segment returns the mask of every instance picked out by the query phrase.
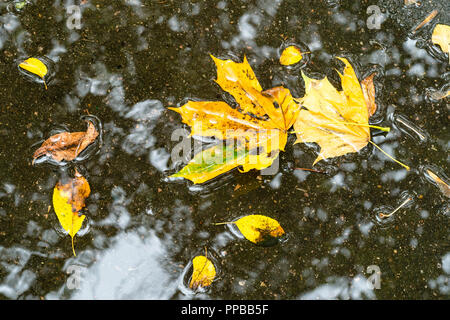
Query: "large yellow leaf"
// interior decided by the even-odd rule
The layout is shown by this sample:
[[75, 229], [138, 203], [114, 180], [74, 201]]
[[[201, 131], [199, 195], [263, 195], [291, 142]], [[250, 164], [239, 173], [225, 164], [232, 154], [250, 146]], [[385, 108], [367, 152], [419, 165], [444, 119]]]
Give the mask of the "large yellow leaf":
[[352, 67], [346, 58], [339, 58], [345, 65], [344, 72], [339, 74], [343, 91], [336, 90], [326, 77], [320, 80], [311, 79], [303, 73], [302, 74], [305, 84], [306, 95], [301, 99], [301, 103], [304, 108], [300, 112], [294, 126], [297, 135], [297, 139], [296, 143], [303, 142], [316, 142], [321, 148], [320, 152], [314, 164], [323, 159], [340, 156], [352, 152], [357, 152], [368, 144], [370, 140], [370, 132], [368, 123], [369, 113], [360, 84]]
[[236, 167], [243, 166], [243, 172], [253, 169], [262, 169], [270, 166], [280, 150], [284, 150], [287, 140], [287, 131], [294, 123], [299, 111], [299, 105], [295, 102], [288, 89], [281, 87], [276, 87], [269, 90], [263, 91], [253, 71], [245, 58], [242, 63], [237, 63], [230, 60], [221, 60], [212, 56], [217, 68], [217, 82], [221, 88], [231, 94], [239, 105], [239, 109], [234, 109], [226, 103], [221, 101], [189, 101], [180, 108], [168, 108], [179, 113], [182, 117], [182, 121], [191, 127], [191, 135], [204, 136], [212, 136], [220, 140], [231, 140], [236, 141], [235, 146], [214, 146], [197, 155], [181, 170], [172, 177], [185, 177], [196, 183], [202, 183]]
[[189, 287], [195, 290], [199, 287], [206, 287], [210, 285], [213, 281], [215, 277], [216, 273], [215, 267], [211, 261], [207, 257], [203, 256], [197, 256], [192, 260], [193, 268], [193, 272], [190, 283]]
[[90, 195], [90, 187], [86, 179], [76, 171], [75, 176], [64, 184], [58, 182], [54, 189], [53, 196], [53, 204], [55, 212], [62, 227], [71, 236], [73, 253], [76, 256], [74, 248], [73, 239], [76, 234], [80, 229], [85, 218], [85, 215], [79, 216], [79, 212], [85, 205], [85, 199]]

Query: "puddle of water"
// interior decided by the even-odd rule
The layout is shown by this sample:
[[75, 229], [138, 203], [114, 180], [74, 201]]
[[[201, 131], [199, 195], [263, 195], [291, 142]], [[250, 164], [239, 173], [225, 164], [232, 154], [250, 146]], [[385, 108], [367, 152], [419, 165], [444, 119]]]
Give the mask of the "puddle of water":
[[[367, 29], [367, 4], [363, 2], [326, 1], [318, 2], [274, 1], [220, 2], [152, 1], [89, 1], [80, 6], [81, 27], [68, 28], [68, 18], [75, 18], [60, 1], [30, 1], [18, 11], [13, 1], [0, 2], [0, 93], [1, 101], [0, 126], [0, 299], [317, 299], [442, 299], [448, 297], [449, 214], [448, 199], [426, 173], [426, 167], [448, 183], [448, 99], [441, 95], [449, 87], [448, 57], [428, 42], [435, 23], [450, 24], [447, 1], [422, 2], [420, 6], [402, 6], [399, 1], [378, 1], [385, 17], [380, 29]], [[356, 153], [320, 162], [309, 172], [300, 168], [310, 168], [319, 150], [314, 144], [295, 144], [292, 136], [281, 156], [279, 170], [269, 177], [255, 171], [242, 174], [237, 169], [201, 186], [167, 178], [183, 165], [170, 158], [179, 141], [172, 138], [174, 130], [185, 128], [177, 114], [166, 107], [178, 106], [188, 99], [229, 101], [214, 82], [216, 71], [209, 54], [241, 61], [246, 55], [263, 88], [285, 85], [298, 98], [304, 94], [300, 70], [317, 79], [327, 75], [333, 84], [340, 85], [333, 68], [333, 56], [349, 56], [360, 78], [376, 70], [375, 82], [378, 110], [370, 123], [391, 127], [389, 134], [375, 134], [372, 140], [413, 169], [409, 173], [370, 146]], [[92, 191], [84, 208], [89, 221], [75, 238], [77, 257], [72, 256], [69, 237], [62, 231], [52, 208], [51, 193], [63, 170], [71, 170], [75, 166], [88, 180]], [[72, 131], [85, 130], [83, 119], [93, 117], [102, 135], [94, 145], [72, 163], [31, 165], [32, 154], [40, 143], [58, 130]], [[288, 235], [288, 240], [267, 248], [239, 239], [230, 228], [213, 224], [251, 214], [262, 214], [278, 220]], [[194, 293], [187, 289], [191, 259], [206, 248], [212, 253], [220, 275], [207, 291]], [[46, 57], [51, 60], [47, 91], [38, 79], [25, 76], [17, 69], [18, 62], [30, 57]], [[278, 64], [280, 52], [288, 43], [310, 52], [304, 62], [289, 69]], [[367, 287], [367, 266], [378, 265], [382, 273], [381, 289]], [[440, 13], [416, 32], [410, 32], [435, 8]], [[405, 201], [407, 196], [414, 199], [387, 218], [378, 220], [378, 213], [390, 214]], [[72, 277], [80, 271], [80, 281]]]

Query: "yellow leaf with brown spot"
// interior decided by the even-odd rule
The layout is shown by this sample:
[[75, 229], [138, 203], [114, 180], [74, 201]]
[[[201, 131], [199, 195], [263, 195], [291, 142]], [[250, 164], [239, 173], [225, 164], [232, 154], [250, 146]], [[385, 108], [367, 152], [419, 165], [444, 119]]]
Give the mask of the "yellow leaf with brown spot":
[[285, 234], [284, 230], [280, 225], [278, 221], [269, 217], [262, 215], [249, 215], [239, 219], [233, 223], [237, 226], [239, 230], [246, 239], [256, 244], [265, 244], [270, 243]]
[[47, 67], [43, 62], [36, 58], [30, 58], [26, 60], [19, 64], [19, 67], [23, 69], [40, 77], [44, 82], [45, 87], [47, 90], [47, 86], [44, 79], [48, 72], [48, 68]]
[[431, 39], [433, 43], [440, 46], [443, 52], [448, 54], [449, 56], [449, 63], [450, 61], [450, 54], [449, 50], [450, 44], [450, 26], [442, 24], [437, 24], [434, 29], [432, 35], [432, 39]]
[[199, 287], [206, 287], [211, 285], [216, 275], [216, 271], [213, 263], [207, 257], [203, 256], [197, 256], [192, 260], [193, 268], [193, 272], [190, 283], [189, 287], [195, 290]]
[[280, 64], [286, 66], [295, 64], [301, 61], [303, 57], [301, 51], [298, 47], [294, 46], [288, 46], [288, 47], [284, 49], [280, 57]]
[[79, 211], [85, 206], [85, 199], [90, 195], [90, 187], [86, 179], [76, 171], [75, 173], [75, 177], [63, 182], [58, 182], [54, 189], [53, 196], [53, 207], [60, 223], [64, 230], [68, 232], [72, 239], [72, 247], [74, 256], [76, 256], [74, 248], [73, 239], [76, 234], [80, 229], [85, 218], [85, 215], [79, 215]]

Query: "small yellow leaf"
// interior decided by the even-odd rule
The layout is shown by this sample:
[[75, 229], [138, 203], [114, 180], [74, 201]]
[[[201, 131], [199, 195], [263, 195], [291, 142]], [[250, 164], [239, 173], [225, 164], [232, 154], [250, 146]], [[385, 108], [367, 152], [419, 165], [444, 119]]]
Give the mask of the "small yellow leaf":
[[47, 75], [48, 71], [47, 67], [43, 62], [36, 58], [30, 58], [19, 64], [19, 67], [40, 77], [44, 82], [45, 87], [47, 88], [44, 77]]
[[269, 217], [261, 215], [250, 215], [243, 217], [234, 222], [239, 229], [239, 230], [246, 239], [256, 244], [260, 243], [263, 244], [268, 241], [278, 238], [285, 233], [283, 229], [277, 221]]
[[450, 58], [449, 48], [450, 44], [450, 26], [441, 24], [437, 24], [434, 29], [432, 35], [432, 39], [431, 39], [433, 43], [440, 46], [443, 52], [449, 54], [449, 60]]
[[76, 171], [75, 177], [65, 184], [58, 182], [54, 189], [53, 196], [53, 203], [54, 209], [60, 223], [64, 230], [68, 232], [72, 239], [72, 247], [74, 256], [76, 256], [73, 243], [73, 238], [80, 229], [85, 218], [85, 215], [78, 216], [78, 212], [85, 206], [85, 199], [90, 195], [90, 188], [86, 179]]
[[192, 260], [193, 266], [193, 274], [190, 283], [189, 287], [196, 290], [199, 286], [204, 287], [210, 286], [213, 281], [215, 277], [216, 273], [215, 268], [213, 264], [209, 259], [204, 256], [197, 256]]
[[290, 46], [283, 50], [283, 51], [280, 58], [280, 64], [287, 66], [288, 65], [292, 65], [297, 63], [303, 59], [302, 54], [299, 48], [295, 46]]

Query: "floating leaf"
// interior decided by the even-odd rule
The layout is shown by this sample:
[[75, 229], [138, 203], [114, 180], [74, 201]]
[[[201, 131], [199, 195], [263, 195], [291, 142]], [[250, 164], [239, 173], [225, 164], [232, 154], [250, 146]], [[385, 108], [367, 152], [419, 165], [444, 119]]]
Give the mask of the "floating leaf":
[[192, 260], [193, 268], [193, 274], [190, 283], [189, 287], [195, 290], [199, 287], [206, 287], [211, 285], [216, 275], [216, 271], [214, 266], [212, 262], [208, 258], [204, 256], [197, 256]]
[[19, 67], [27, 71], [40, 77], [44, 82], [45, 87], [47, 90], [47, 86], [45, 80], [45, 76], [47, 75], [48, 71], [47, 67], [43, 62], [36, 58], [30, 58], [19, 64]]
[[72, 248], [74, 256], [76, 256], [74, 248], [73, 238], [80, 229], [85, 218], [85, 215], [79, 216], [79, 212], [85, 205], [85, 199], [90, 195], [90, 187], [86, 179], [76, 171], [75, 173], [75, 177], [64, 183], [58, 182], [54, 189], [53, 196], [53, 204], [55, 212], [62, 227], [71, 236], [72, 242]]
[[35, 152], [33, 156], [33, 163], [38, 158], [45, 155], [50, 157], [59, 162], [63, 160], [70, 161], [74, 159], [89, 145], [94, 142], [98, 135], [98, 132], [92, 122], [89, 121], [88, 127], [86, 132], [63, 132], [52, 136], [43, 143]]
[[450, 96], [450, 90], [446, 89], [448, 90], [430, 90], [428, 94], [430, 98], [437, 101], [438, 100], [440, 100], [446, 98]]
[[427, 168], [427, 173], [429, 176], [436, 184], [440, 190], [446, 197], [450, 198], [450, 186], [444, 181], [434, 173], [428, 169]]
[[300, 49], [298, 47], [294, 46], [288, 46], [288, 47], [284, 49], [280, 57], [280, 64], [284, 65], [286, 66], [295, 64], [301, 61], [303, 57], [302, 58], [302, 53]]
[[347, 59], [343, 58], [338, 58], [345, 63], [344, 73], [339, 75], [341, 79], [343, 91], [337, 91], [329, 81], [327, 77], [321, 80], [311, 79], [302, 72], [302, 75], [305, 82], [305, 96], [301, 99], [301, 103], [304, 108], [300, 112], [294, 127], [297, 134], [297, 142], [316, 142], [321, 146], [321, 150], [314, 164], [323, 159], [340, 156], [352, 152], [356, 152], [365, 147], [370, 139], [370, 131], [368, 126], [369, 112], [365, 102], [364, 95], [358, 80], [354, 71]]
[[375, 89], [373, 81], [373, 79], [376, 74], [377, 73], [373, 73], [367, 77], [362, 81], [361, 80], [361, 85], [363, 92], [365, 101], [368, 109], [368, 114], [370, 118], [376, 111], [377, 107], [375, 100]]
[[390, 158], [409, 170], [407, 166], [399, 162], [388, 155], [370, 140], [370, 126], [385, 131], [390, 131], [386, 128], [369, 125], [369, 106], [367, 106], [365, 97], [358, 79], [348, 60], [344, 58], [337, 58], [345, 64], [343, 75], [338, 72], [341, 79], [342, 91], [336, 90], [326, 77], [320, 80], [310, 78], [302, 72], [302, 76], [305, 82], [305, 96], [299, 100], [303, 108], [300, 112], [294, 125], [297, 138], [295, 143], [316, 142], [321, 148], [320, 152], [314, 163], [324, 159], [335, 157], [358, 151], [363, 148], [370, 142]]
[[230, 60], [223, 60], [212, 57], [217, 67], [217, 82], [221, 88], [231, 94], [240, 105], [236, 110], [223, 101], [189, 101], [180, 108], [168, 108], [179, 113], [182, 117], [183, 122], [191, 127], [191, 136], [215, 137], [220, 140], [231, 140], [237, 142], [230, 146], [214, 146], [197, 155], [180, 171], [171, 177], [183, 177], [189, 179], [195, 183], [202, 183], [236, 167], [242, 166], [242, 172], [246, 172], [252, 169], [262, 169], [270, 166], [278, 155], [279, 150], [283, 151], [287, 141], [287, 130], [292, 126], [299, 111], [299, 107], [291, 95], [289, 90], [283, 87], [278, 87], [263, 91], [246, 58], [242, 63], [237, 63]]
[[276, 220], [266, 216], [262, 215], [248, 215], [237, 220], [233, 222], [217, 223], [215, 225], [226, 224], [235, 224], [244, 237], [248, 240], [256, 244], [272, 244], [273, 240], [276, 240], [280, 237], [285, 234], [284, 230]]
[[450, 44], [450, 26], [442, 24], [437, 24], [434, 29], [432, 35], [432, 39], [431, 39], [433, 43], [440, 46], [443, 52], [447, 53], [449, 56], [449, 63], [450, 61], [450, 54], [449, 50]]
[[19, 1], [14, 3], [16, 9], [19, 10], [23, 9], [29, 2], [26, 0], [22, 1]]

